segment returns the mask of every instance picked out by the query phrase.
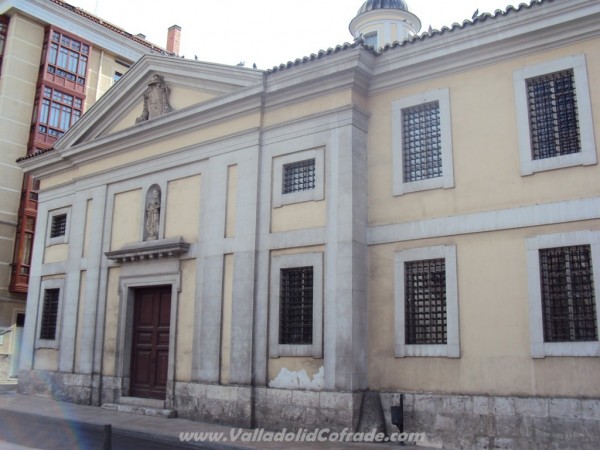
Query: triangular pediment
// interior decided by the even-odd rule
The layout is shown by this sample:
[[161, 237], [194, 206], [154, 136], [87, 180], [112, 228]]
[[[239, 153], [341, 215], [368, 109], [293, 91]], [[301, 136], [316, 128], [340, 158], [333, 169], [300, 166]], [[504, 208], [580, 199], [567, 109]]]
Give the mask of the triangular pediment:
[[[186, 60], [176, 57], [148, 55], [140, 59], [121, 80], [117, 83], [83, 115], [81, 119], [56, 143], [55, 148], [59, 150], [90, 142], [105, 137], [122, 133], [159, 118], [209, 102], [261, 83], [263, 73], [257, 70], [240, 67]], [[169, 105], [167, 111], [148, 116], [148, 105], [156, 102], [153, 94], [147, 95], [158, 82], [166, 85], [166, 94], [161, 92], [159, 97], [164, 95]]]

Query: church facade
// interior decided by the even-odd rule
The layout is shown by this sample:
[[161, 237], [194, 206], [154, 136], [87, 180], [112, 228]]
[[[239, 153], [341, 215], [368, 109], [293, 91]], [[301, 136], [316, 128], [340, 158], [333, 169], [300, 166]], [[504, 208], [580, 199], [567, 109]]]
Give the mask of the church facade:
[[[248, 427], [362, 429], [373, 415], [391, 432], [390, 407], [404, 403], [405, 431], [426, 433], [426, 444], [456, 448], [542, 448], [565, 444], [594, 448], [600, 419], [600, 346], [599, 335], [600, 199], [597, 149], [600, 108], [600, 2], [542, 0], [418, 35], [420, 23], [403, 2], [366, 1], [350, 26], [356, 41], [265, 71], [151, 55], [144, 56], [52, 148], [20, 160], [21, 167], [41, 182], [19, 383], [20, 392], [123, 410], [147, 407], [164, 414]], [[365, 400], [375, 391], [377, 402]]]

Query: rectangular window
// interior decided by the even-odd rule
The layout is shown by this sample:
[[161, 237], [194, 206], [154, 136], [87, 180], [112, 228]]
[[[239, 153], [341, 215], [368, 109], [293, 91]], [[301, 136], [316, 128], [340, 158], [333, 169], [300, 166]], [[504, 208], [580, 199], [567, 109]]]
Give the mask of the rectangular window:
[[313, 267], [300, 267], [294, 268], [281, 269], [280, 282], [280, 293], [279, 344], [312, 344], [313, 326]]
[[593, 261], [600, 261], [600, 231], [578, 231], [537, 236], [527, 239], [527, 257], [529, 304], [529, 320], [532, 358], [539, 358], [568, 356], [591, 357], [600, 357], [600, 345], [598, 327], [600, 320], [600, 281], [595, 278], [599, 275], [593, 271]]
[[67, 214], [56, 215], [52, 216], [52, 220], [50, 234], [50, 238], [54, 238], [64, 236], [66, 232], [67, 218]]
[[544, 342], [562, 342], [597, 341], [598, 337], [592, 264], [591, 249], [589, 245], [543, 249], [539, 250], [544, 334]]
[[44, 292], [44, 296], [42, 313], [39, 338], [42, 340], [55, 340], [56, 336], [60, 290], [61, 289], [46, 289]]
[[83, 99], [46, 86], [41, 89], [41, 101], [39, 101], [38, 120], [38, 132], [55, 137], [60, 137], [81, 117], [82, 111]]
[[285, 194], [313, 189], [315, 188], [315, 158], [306, 160], [299, 161], [283, 165], [283, 180], [282, 193]]
[[562, 71], [540, 76], [526, 80], [531, 134], [532, 159], [536, 160], [580, 152], [581, 148], [579, 133], [578, 115], [574, 73], [572, 68]]
[[62, 32], [57, 30], [51, 30], [51, 42], [49, 43], [47, 57], [46, 57], [48, 72], [60, 76], [83, 86], [85, 83], [87, 75], [87, 64], [89, 52], [89, 46], [77, 40], [66, 35]]
[[438, 100], [402, 109], [403, 143], [403, 170], [404, 182], [410, 182], [443, 176], [442, 167], [441, 138], [440, 109]]
[[378, 37], [377, 32], [373, 32], [365, 35], [364, 36], [364, 44], [368, 46], [378, 47]]
[[522, 68], [512, 73], [515, 93], [516, 119], [518, 128], [519, 148], [522, 175], [531, 175], [536, 172], [576, 166], [596, 164], [597, 160], [586, 60], [584, 53], [565, 57]]
[[447, 344], [446, 290], [445, 259], [433, 259], [431, 260], [405, 262], [405, 321], [406, 343], [411, 345], [430, 344]]
[[270, 290], [269, 301], [269, 357], [280, 357], [285, 356], [323, 358], [323, 253], [314, 253], [297, 253], [273, 256], [271, 260]]
[[459, 358], [460, 354], [456, 247], [448, 245], [431, 247], [406, 249], [395, 253], [394, 289], [395, 333], [395, 357], [442, 357]]
[[442, 188], [446, 189], [454, 187], [452, 148], [452, 135], [450, 101], [450, 91], [446, 88], [415, 95], [392, 102], [392, 155], [393, 191], [394, 195], [402, 195], [407, 193], [425, 190]]

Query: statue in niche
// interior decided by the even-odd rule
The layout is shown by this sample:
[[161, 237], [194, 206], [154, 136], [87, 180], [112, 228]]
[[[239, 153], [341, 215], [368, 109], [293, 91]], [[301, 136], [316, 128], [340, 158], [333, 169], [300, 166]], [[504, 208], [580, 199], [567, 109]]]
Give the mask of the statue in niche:
[[157, 240], [159, 236], [160, 218], [161, 203], [160, 188], [157, 186], [153, 186], [149, 191], [149, 195], [147, 195], [146, 208], [146, 219], [145, 223], [146, 233], [146, 240]]
[[148, 86], [143, 94], [143, 99], [144, 103], [142, 115], [136, 119], [136, 124], [152, 119], [173, 111], [168, 99], [170, 91], [162, 76], [155, 74], [148, 83]]

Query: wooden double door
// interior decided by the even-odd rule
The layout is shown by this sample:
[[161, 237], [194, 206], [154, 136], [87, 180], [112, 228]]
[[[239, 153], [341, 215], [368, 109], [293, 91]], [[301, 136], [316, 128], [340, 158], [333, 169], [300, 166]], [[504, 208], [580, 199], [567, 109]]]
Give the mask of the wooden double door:
[[135, 290], [132, 344], [130, 390], [130, 396], [158, 399], [165, 399], [168, 370], [171, 307], [171, 286], [156, 287], [139, 289]]

